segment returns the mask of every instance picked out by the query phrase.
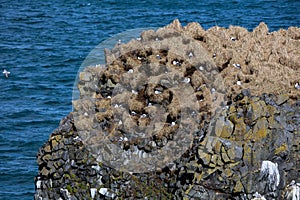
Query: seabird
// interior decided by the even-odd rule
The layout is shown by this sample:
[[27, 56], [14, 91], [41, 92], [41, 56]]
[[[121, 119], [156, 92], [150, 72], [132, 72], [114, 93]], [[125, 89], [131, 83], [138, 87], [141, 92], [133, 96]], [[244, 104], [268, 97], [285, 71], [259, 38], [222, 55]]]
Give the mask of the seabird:
[[183, 82], [185, 83], [189, 83], [190, 82], [190, 78], [189, 77], [185, 77], [187, 78], [184, 78]]
[[235, 64], [234, 62], [233, 66], [239, 69], [241, 69], [241, 68], [240, 64]]
[[296, 89], [300, 90], [300, 84], [298, 83], [296, 83], [295, 86]]
[[10, 72], [5, 69], [4, 68], [3, 73], [6, 77], [7, 79], [8, 77], [10, 73]]
[[132, 90], [133, 95], [134, 94], [138, 94], [138, 92], [134, 90]]
[[148, 116], [145, 114], [143, 114], [139, 117], [142, 118], [146, 118]]

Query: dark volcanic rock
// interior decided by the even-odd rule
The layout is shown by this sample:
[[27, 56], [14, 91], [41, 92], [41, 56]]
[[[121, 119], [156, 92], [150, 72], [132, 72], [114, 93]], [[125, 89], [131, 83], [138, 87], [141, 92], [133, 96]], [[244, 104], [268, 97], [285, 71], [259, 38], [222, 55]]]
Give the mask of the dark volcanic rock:
[[[39, 172], [35, 179], [36, 191], [34, 199], [223, 199], [296, 199], [300, 189], [300, 114], [299, 99], [300, 91], [293, 86], [299, 82], [299, 41], [294, 39], [300, 30], [296, 28], [269, 33], [266, 25], [262, 23], [252, 33], [240, 27], [231, 27], [227, 29], [216, 27], [204, 31], [198, 23], [191, 23], [183, 28], [176, 19], [173, 23], [156, 31], [147, 31], [141, 34], [141, 41], [133, 40], [127, 44], [117, 45], [114, 49], [106, 51], [107, 67], [88, 67], [80, 74], [78, 86], [81, 98], [74, 102], [74, 111], [64, 118], [45, 144], [41, 147], [37, 155]], [[163, 156], [156, 156], [155, 152], [164, 152]]]

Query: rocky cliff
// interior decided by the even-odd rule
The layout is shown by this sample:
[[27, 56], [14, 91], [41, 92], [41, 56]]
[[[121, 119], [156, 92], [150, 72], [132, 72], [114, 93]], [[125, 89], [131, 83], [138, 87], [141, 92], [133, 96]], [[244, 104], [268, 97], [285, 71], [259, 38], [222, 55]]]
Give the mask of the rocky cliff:
[[300, 193], [300, 103], [299, 99], [300, 95], [300, 29], [295, 27], [270, 33], [263, 22], [251, 32], [243, 28], [232, 26], [228, 28], [214, 27], [205, 31], [198, 23], [191, 23], [184, 27], [176, 20], [169, 25], [155, 31], [151, 30], [143, 32], [140, 37], [125, 44], [118, 44], [112, 49], [105, 51], [106, 66], [90, 66], [80, 73], [78, 87], [81, 97], [73, 102], [74, 111], [61, 121], [59, 126], [51, 135], [49, 139], [40, 149], [37, 155], [39, 171], [35, 179], [36, 190], [35, 199], [299, 199]]

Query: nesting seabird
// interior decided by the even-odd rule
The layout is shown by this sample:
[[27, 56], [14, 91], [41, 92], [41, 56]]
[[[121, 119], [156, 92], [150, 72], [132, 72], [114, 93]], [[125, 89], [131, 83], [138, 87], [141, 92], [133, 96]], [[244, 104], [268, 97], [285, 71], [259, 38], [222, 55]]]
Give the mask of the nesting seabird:
[[241, 68], [240, 64], [235, 64], [234, 62], [233, 66], [239, 69], [241, 69]]
[[185, 77], [187, 78], [184, 78], [183, 82], [185, 83], [189, 83], [190, 82], [190, 78], [189, 77]]
[[10, 72], [5, 69], [4, 68], [3, 73], [6, 77], [7, 79], [8, 77], [10, 73]]
[[155, 94], [161, 94], [161, 91], [157, 90], [155, 90]]
[[231, 37], [231, 41], [236, 41], [237, 40], [236, 37]]

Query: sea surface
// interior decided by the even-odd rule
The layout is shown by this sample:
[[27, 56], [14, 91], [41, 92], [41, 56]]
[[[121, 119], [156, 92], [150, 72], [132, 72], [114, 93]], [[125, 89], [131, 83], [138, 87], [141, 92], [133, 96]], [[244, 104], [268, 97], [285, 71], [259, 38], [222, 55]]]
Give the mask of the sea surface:
[[[6, 1], [0, 0], [0, 101], [1, 105], [0, 112], [0, 200], [11, 199], [18, 200], [33, 199], [35, 189], [34, 182], [34, 177], [38, 172], [36, 161], [36, 154], [38, 150], [46, 141], [51, 133], [58, 125], [60, 120], [72, 110], [72, 97], [73, 85], [80, 67], [89, 52], [100, 43], [121, 32], [132, 29], [152, 27], [160, 27], [166, 25], [176, 18], [180, 19], [183, 25], [193, 21], [199, 22], [203, 28], [207, 29], [215, 25], [226, 27], [233, 25], [238, 25], [252, 30], [263, 20], [268, 26], [270, 31], [274, 31], [300, 25], [300, 1], [290, 0], [275, 1], [269, 0], [263, 1], [259, 0], [213, 1], [160, 1], [138, 0], [117, 1], [109, 0], [100, 1], [92, 0], [88, 1], [84, 0], [79, 1], [69, 0], [64, 1], [56, 0], [51, 1], [25, 0]], [[5, 68], [12, 73], [7, 79], [2, 72]]]

